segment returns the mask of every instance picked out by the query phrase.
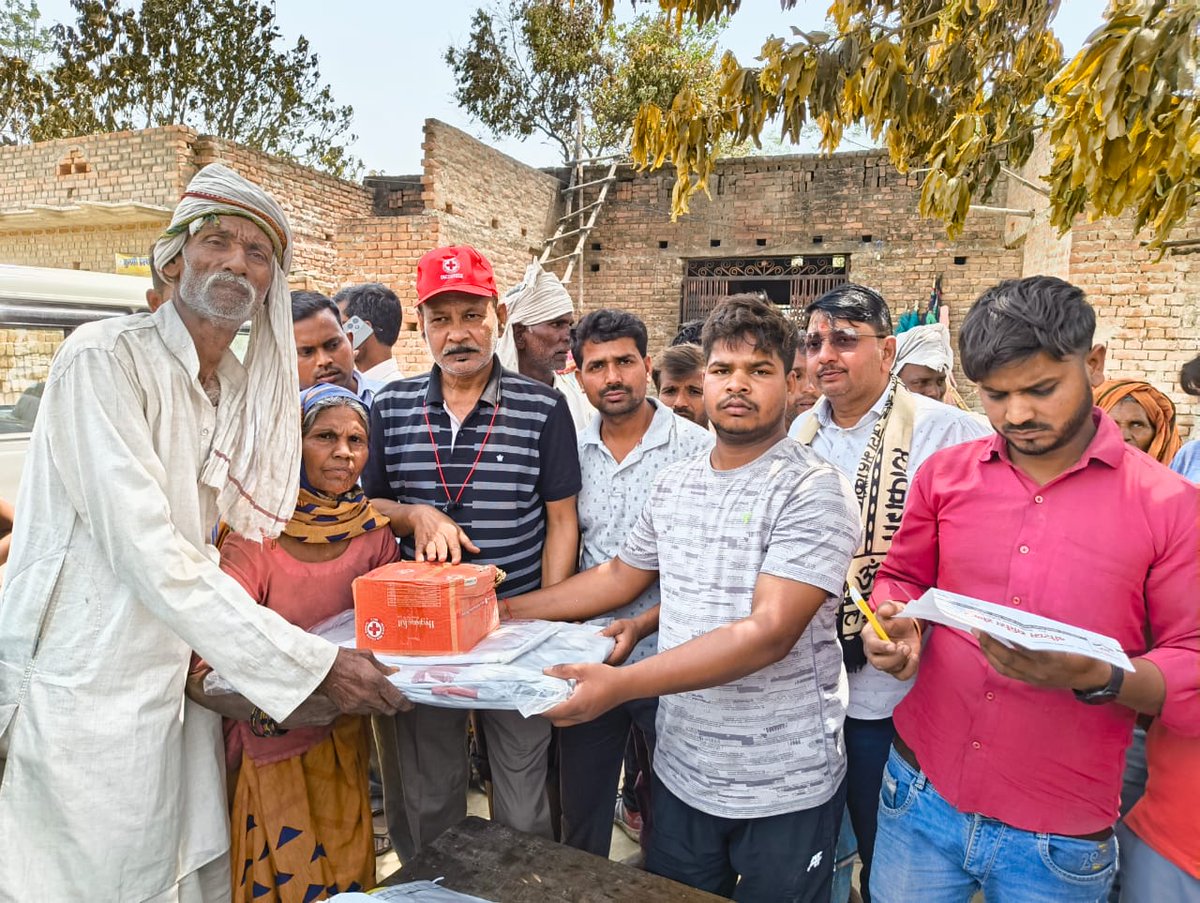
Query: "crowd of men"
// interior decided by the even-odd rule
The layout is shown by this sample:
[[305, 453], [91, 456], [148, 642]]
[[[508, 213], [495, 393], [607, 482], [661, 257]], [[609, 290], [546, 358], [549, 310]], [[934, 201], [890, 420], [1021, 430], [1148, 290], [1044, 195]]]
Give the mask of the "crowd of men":
[[[369, 407], [369, 453], [361, 484], [408, 559], [494, 563], [508, 574], [498, 593], [503, 617], [580, 621], [604, 617], [617, 648], [606, 664], [562, 664], [548, 673], [574, 682], [572, 697], [539, 718], [481, 709], [473, 721], [486, 752], [497, 821], [606, 856], [619, 780], [637, 783], [646, 870], [739, 901], [926, 901], [1103, 901], [1120, 869], [1123, 901], [1199, 901], [1200, 709], [1200, 491], [1092, 402], [1105, 362], [1084, 292], [1058, 278], [1034, 277], [1000, 283], [975, 300], [958, 328], [961, 369], [978, 388], [982, 416], [960, 405], [945, 326], [897, 339], [886, 299], [869, 287], [847, 283], [810, 302], [798, 323], [758, 296], [732, 295], [653, 358], [645, 323], [615, 304], [578, 318], [563, 284], [535, 264], [504, 294], [484, 253], [467, 245], [433, 249], [417, 263], [416, 315], [433, 367], [405, 378], [392, 357], [403, 313], [396, 294], [378, 283], [349, 286], [335, 296], [286, 291], [293, 237], [278, 202], [216, 163], [196, 175], [155, 248], [155, 312], [80, 328], [55, 357], [25, 469], [0, 622], [0, 900], [227, 901], [231, 882], [219, 718], [183, 695], [192, 653], [214, 666], [271, 723], [318, 696], [337, 712], [371, 715], [389, 839], [406, 860], [467, 814], [467, 713], [407, 702], [371, 655], [335, 647], [259, 607], [215, 563], [215, 526], [269, 542], [296, 506], [300, 389], [335, 384]], [[1080, 655], [1013, 648], [989, 637], [904, 617], [904, 605], [934, 586], [1115, 637], [1134, 663], [1132, 672]], [[1119, 823], [1124, 754], [1137, 721], [1148, 727], [1144, 796]], [[242, 363], [228, 349], [247, 319], [252, 331]], [[869, 599], [883, 633], [870, 626], [853, 595]], [[856, 848], [863, 867], [854, 891], [846, 865]]]

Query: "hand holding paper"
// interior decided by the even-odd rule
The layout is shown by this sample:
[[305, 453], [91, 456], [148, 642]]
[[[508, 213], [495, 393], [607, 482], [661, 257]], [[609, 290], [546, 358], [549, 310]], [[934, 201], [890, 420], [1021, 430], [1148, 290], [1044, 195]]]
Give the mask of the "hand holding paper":
[[1089, 690], [1104, 686], [1110, 677], [1110, 665], [1098, 659], [1077, 653], [1054, 651], [1036, 651], [1002, 645], [999, 641], [980, 631], [973, 631], [988, 662], [1001, 675], [1033, 686], [1058, 689]]
[[[984, 650], [989, 658], [1022, 665], [1022, 672], [1040, 685], [1074, 686], [1063, 681], [1069, 673], [1085, 671], [1100, 673], [1091, 663], [1084, 667], [1081, 658], [1102, 662], [1133, 672], [1133, 665], [1115, 639], [1048, 618], [932, 587], [905, 608], [902, 617], [917, 617], [981, 635], [991, 641]], [[1049, 659], [1031, 654], [1038, 653], [1069, 654], [1070, 658]], [[1005, 648], [1014, 655], [1000, 656], [996, 650]]]

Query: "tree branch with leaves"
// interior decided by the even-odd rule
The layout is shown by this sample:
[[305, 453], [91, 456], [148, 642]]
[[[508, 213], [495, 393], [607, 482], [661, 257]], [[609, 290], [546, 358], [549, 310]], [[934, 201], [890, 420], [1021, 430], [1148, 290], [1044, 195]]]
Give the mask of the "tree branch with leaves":
[[[1200, 52], [1200, 5], [1193, 0], [1112, 0], [1103, 26], [1072, 61], [1063, 66], [1061, 46], [1050, 29], [1059, 0], [832, 0], [829, 32], [793, 32], [790, 38], [771, 37], [764, 43], [756, 66], [744, 66], [730, 53], [722, 58], [718, 96], [707, 99], [686, 85], [667, 102], [643, 104], [634, 125], [633, 158], [644, 167], [676, 166], [673, 214], [686, 213], [689, 197], [705, 190], [723, 142], [757, 141], [769, 123], [780, 122], [783, 137], [795, 140], [806, 123], [817, 123], [825, 152], [833, 152], [847, 127], [860, 126], [885, 147], [898, 170], [926, 169], [919, 212], [945, 220], [951, 238], [960, 234], [971, 203], [986, 198], [1003, 166], [1018, 168], [1028, 160], [1039, 132], [1047, 134], [1055, 163], [1047, 175], [1053, 224], [1065, 232], [1080, 212], [1094, 218], [1133, 210], [1137, 228], [1149, 226], [1156, 247], [1188, 216], [1200, 184], [1200, 118], [1197, 114], [1196, 70]], [[677, 24], [701, 24], [738, 12], [741, 0], [661, 0], [658, 4]], [[611, 17], [615, 0], [600, 0], [603, 14]], [[784, 10], [793, 8], [798, 0], [780, 0]]]

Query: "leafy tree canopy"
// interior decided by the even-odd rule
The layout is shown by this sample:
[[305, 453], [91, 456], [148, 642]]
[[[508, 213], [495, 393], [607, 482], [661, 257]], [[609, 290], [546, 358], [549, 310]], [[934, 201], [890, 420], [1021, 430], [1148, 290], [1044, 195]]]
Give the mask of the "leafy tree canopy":
[[578, 113], [584, 114], [584, 151], [593, 154], [622, 147], [638, 110], [646, 103], [665, 105], [686, 86], [715, 102], [718, 87], [716, 39], [721, 26], [713, 20], [700, 27], [674, 27], [665, 16], [644, 14], [627, 23], [604, 22], [597, 0], [512, 0], [507, 5], [478, 9], [473, 16], [470, 34], [464, 46], [448, 48], [445, 57], [456, 78], [455, 101], [499, 138], [544, 135], [559, 147], [564, 161], [574, 158]]
[[[146, 0], [138, 6], [124, 6], [121, 0], [71, 0], [76, 13], [76, 24], [54, 26], [50, 64], [40, 73], [27, 68], [23, 91], [36, 96], [22, 128], [9, 128], [14, 137], [38, 140], [178, 123], [343, 176], [356, 174], [361, 165], [345, 148], [355, 138], [349, 131], [353, 108], [336, 104], [329, 86], [321, 82], [318, 57], [302, 35], [291, 49], [284, 46], [272, 6], [234, 0]], [[10, 65], [8, 51], [0, 45], [0, 91], [4, 90], [3, 74]]]
[[[705, 188], [722, 142], [758, 141], [767, 123], [781, 122], [783, 136], [794, 141], [806, 123], [817, 123], [825, 152], [836, 149], [846, 128], [857, 124], [883, 144], [899, 170], [928, 169], [920, 199], [920, 213], [944, 218], [952, 238], [960, 233], [971, 202], [986, 197], [1001, 169], [1026, 163], [1040, 131], [1050, 143], [1054, 165], [1046, 176], [1053, 224], [1065, 232], [1079, 212], [1095, 217], [1132, 212], [1136, 229], [1149, 228], [1158, 247], [1186, 217], [1200, 188], [1200, 121], [1196, 83], [1200, 46], [1200, 4], [1193, 0], [1111, 0], [1102, 26], [1066, 66], [1051, 27], [1060, 0], [832, 0], [828, 30], [766, 39], [755, 66], [744, 66], [728, 52], [720, 63], [720, 86], [714, 99], [684, 85], [667, 103], [647, 102], [635, 118], [634, 160], [649, 168], [672, 162], [678, 172], [672, 203], [676, 215], [686, 212], [689, 196]], [[741, 0], [657, 0], [675, 24], [704, 24], [737, 13]], [[611, 16], [615, 0], [598, 0], [604, 15]], [[798, 0], [780, 0], [783, 10], [794, 8]]]

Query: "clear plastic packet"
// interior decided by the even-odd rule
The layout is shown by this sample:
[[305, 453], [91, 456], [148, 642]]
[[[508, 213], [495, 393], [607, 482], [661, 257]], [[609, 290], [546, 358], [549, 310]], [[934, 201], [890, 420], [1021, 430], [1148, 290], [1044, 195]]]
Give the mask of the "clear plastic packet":
[[[493, 640], [492, 634], [467, 654], [443, 657], [405, 657], [379, 656], [380, 661], [398, 669], [388, 679], [413, 702], [448, 708], [514, 710], [527, 717], [546, 711], [569, 697], [573, 688], [569, 682], [542, 674], [545, 668], [564, 663], [603, 662], [614, 649], [615, 640], [601, 636], [596, 625], [534, 620], [505, 621], [496, 632], [505, 631], [490, 651], [483, 647]], [[354, 616], [350, 610], [316, 625], [312, 632], [340, 645], [353, 648]], [[235, 692], [229, 683], [214, 672], [205, 677], [204, 693], [212, 695]], [[488, 657], [507, 659], [487, 662]], [[484, 657], [484, 661], [462, 661]]]

